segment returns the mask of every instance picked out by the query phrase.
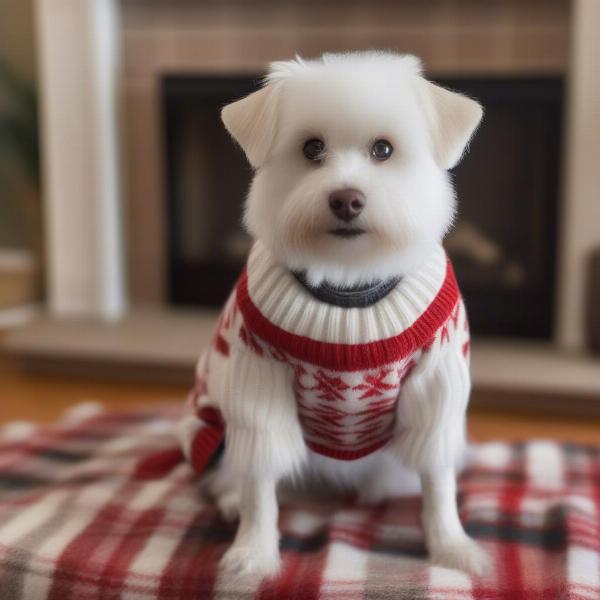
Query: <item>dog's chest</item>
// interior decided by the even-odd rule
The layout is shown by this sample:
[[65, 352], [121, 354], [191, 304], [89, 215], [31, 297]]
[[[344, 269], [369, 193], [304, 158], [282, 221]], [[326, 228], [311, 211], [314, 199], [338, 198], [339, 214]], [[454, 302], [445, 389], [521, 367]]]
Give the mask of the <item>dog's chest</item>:
[[397, 404], [402, 383], [415, 364], [414, 358], [410, 357], [379, 368], [361, 371], [332, 371], [306, 362], [296, 362], [292, 365], [294, 370], [294, 386], [297, 402], [298, 413], [307, 445], [314, 451], [334, 458], [350, 460], [365, 456], [386, 444], [393, 434]]
[[337, 366], [327, 366], [318, 360], [318, 352], [315, 360], [304, 360], [293, 356], [274, 343], [266, 341], [254, 333], [247, 325], [235, 302], [231, 301], [226, 306], [213, 343], [214, 351], [228, 357], [230, 345], [242, 344], [246, 350], [262, 358], [280, 363], [290, 370], [292, 375], [290, 383], [294, 388], [298, 415], [306, 444], [313, 451], [326, 456], [342, 460], [354, 460], [367, 455], [384, 446], [393, 436], [397, 405], [402, 385], [419, 359], [424, 348], [414, 349], [406, 355], [390, 362], [383, 360], [375, 366], [367, 367], [360, 365], [345, 370]]

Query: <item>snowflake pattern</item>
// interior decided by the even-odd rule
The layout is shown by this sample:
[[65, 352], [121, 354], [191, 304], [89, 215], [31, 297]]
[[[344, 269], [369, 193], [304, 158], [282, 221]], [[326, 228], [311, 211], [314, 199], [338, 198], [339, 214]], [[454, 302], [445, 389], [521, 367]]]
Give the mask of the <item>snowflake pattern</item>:
[[[319, 368], [316, 372], [311, 375], [313, 385], [303, 385], [298, 381], [297, 389], [312, 392], [318, 399], [330, 402], [338, 400], [345, 401], [345, 393], [350, 387], [341, 376], [335, 373], [330, 374]], [[305, 370], [305, 374], [310, 373]]]
[[395, 389], [397, 386], [395, 382], [386, 382], [386, 379], [391, 373], [393, 377], [393, 369], [382, 369], [373, 374], [368, 373], [364, 375], [362, 383], [353, 387], [356, 390], [363, 390], [364, 393], [358, 398], [361, 400], [374, 397], [379, 397], [383, 394]]
[[296, 367], [295, 372], [302, 375], [296, 379], [296, 390], [299, 416], [308, 445], [318, 447], [335, 443], [335, 449], [350, 450], [386, 443], [391, 437], [394, 425], [395, 409], [400, 389], [401, 380], [400, 375], [404, 370], [406, 359], [395, 365], [391, 365], [383, 369], [375, 369], [364, 372], [346, 372], [328, 371], [303, 362], [300, 368]]

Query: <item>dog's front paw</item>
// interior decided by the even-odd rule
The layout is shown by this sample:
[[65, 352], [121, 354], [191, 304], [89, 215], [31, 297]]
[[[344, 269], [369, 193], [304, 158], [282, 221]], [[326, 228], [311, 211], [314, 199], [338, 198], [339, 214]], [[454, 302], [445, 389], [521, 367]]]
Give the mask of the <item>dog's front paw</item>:
[[280, 556], [278, 550], [270, 551], [261, 550], [259, 546], [255, 545], [238, 545], [234, 544], [225, 554], [221, 560], [220, 567], [223, 572], [229, 577], [234, 578], [254, 578], [271, 577], [279, 574], [281, 563]]
[[441, 541], [431, 544], [429, 549], [431, 562], [437, 565], [449, 568], [456, 569], [466, 572], [472, 575], [482, 576], [488, 573], [491, 568], [491, 560], [489, 556], [479, 544], [466, 535], [457, 538]]

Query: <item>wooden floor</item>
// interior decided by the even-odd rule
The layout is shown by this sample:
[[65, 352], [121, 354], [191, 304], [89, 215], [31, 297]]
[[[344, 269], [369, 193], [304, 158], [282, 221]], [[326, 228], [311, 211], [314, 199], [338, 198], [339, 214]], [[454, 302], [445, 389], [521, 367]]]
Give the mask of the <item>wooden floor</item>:
[[[168, 402], [182, 402], [187, 392], [185, 387], [142, 383], [106, 381], [78, 376], [27, 375], [0, 357], [0, 423], [15, 420], [29, 420], [37, 422], [49, 422], [56, 419], [69, 407], [84, 401], [99, 401], [111, 410], [124, 410]], [[470, 437], [478, 441], [497, 439], [517, 440], [538, 437], [594, 443], [600, 443], [600, 420], [580, 417], [561, 417], [474, 407], [469, 411], [468, 426]]]

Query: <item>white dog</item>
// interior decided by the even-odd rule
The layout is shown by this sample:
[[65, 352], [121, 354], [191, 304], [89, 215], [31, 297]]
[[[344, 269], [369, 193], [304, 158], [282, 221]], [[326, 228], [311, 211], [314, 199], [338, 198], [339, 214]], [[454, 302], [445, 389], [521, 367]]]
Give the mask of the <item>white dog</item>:
[[200, 471], [225, 436], [225, 454], [208, 482], [225, 517], [241, 518], [235, 541], [222, 560], [222, 568], [236, 574], [274, 575], [279, 567], [276, 488], [280, 481], [319, 477], [359, 492], [359, 499], [370, 502], [423, 489], [423, 528], [433, 562], [479, 574], [486, 566], [486, 554], [465, 534], [457, 513], [455, 472], [465, 449], [465, 413], [470, 389], [468, 326], [460, 294], [440, 241], [453, 221], [455, 198], [447, 170], [458, 162], [483, 114], [479, 103], [426, 81], [417, 58], [377, 52], [326, 55], [315, 61], [273, 62], [262, 89], [224, 108], [221, 116], [229, 132], [244, 150], [255, 171], [245, 210], [245, 225], [256, 240], [244, 272], [225, 307], [213, 342], [198, 363], [197, 385], [189, 400], [190, 415], [181, 422], [180, 432], [184, 453]]

